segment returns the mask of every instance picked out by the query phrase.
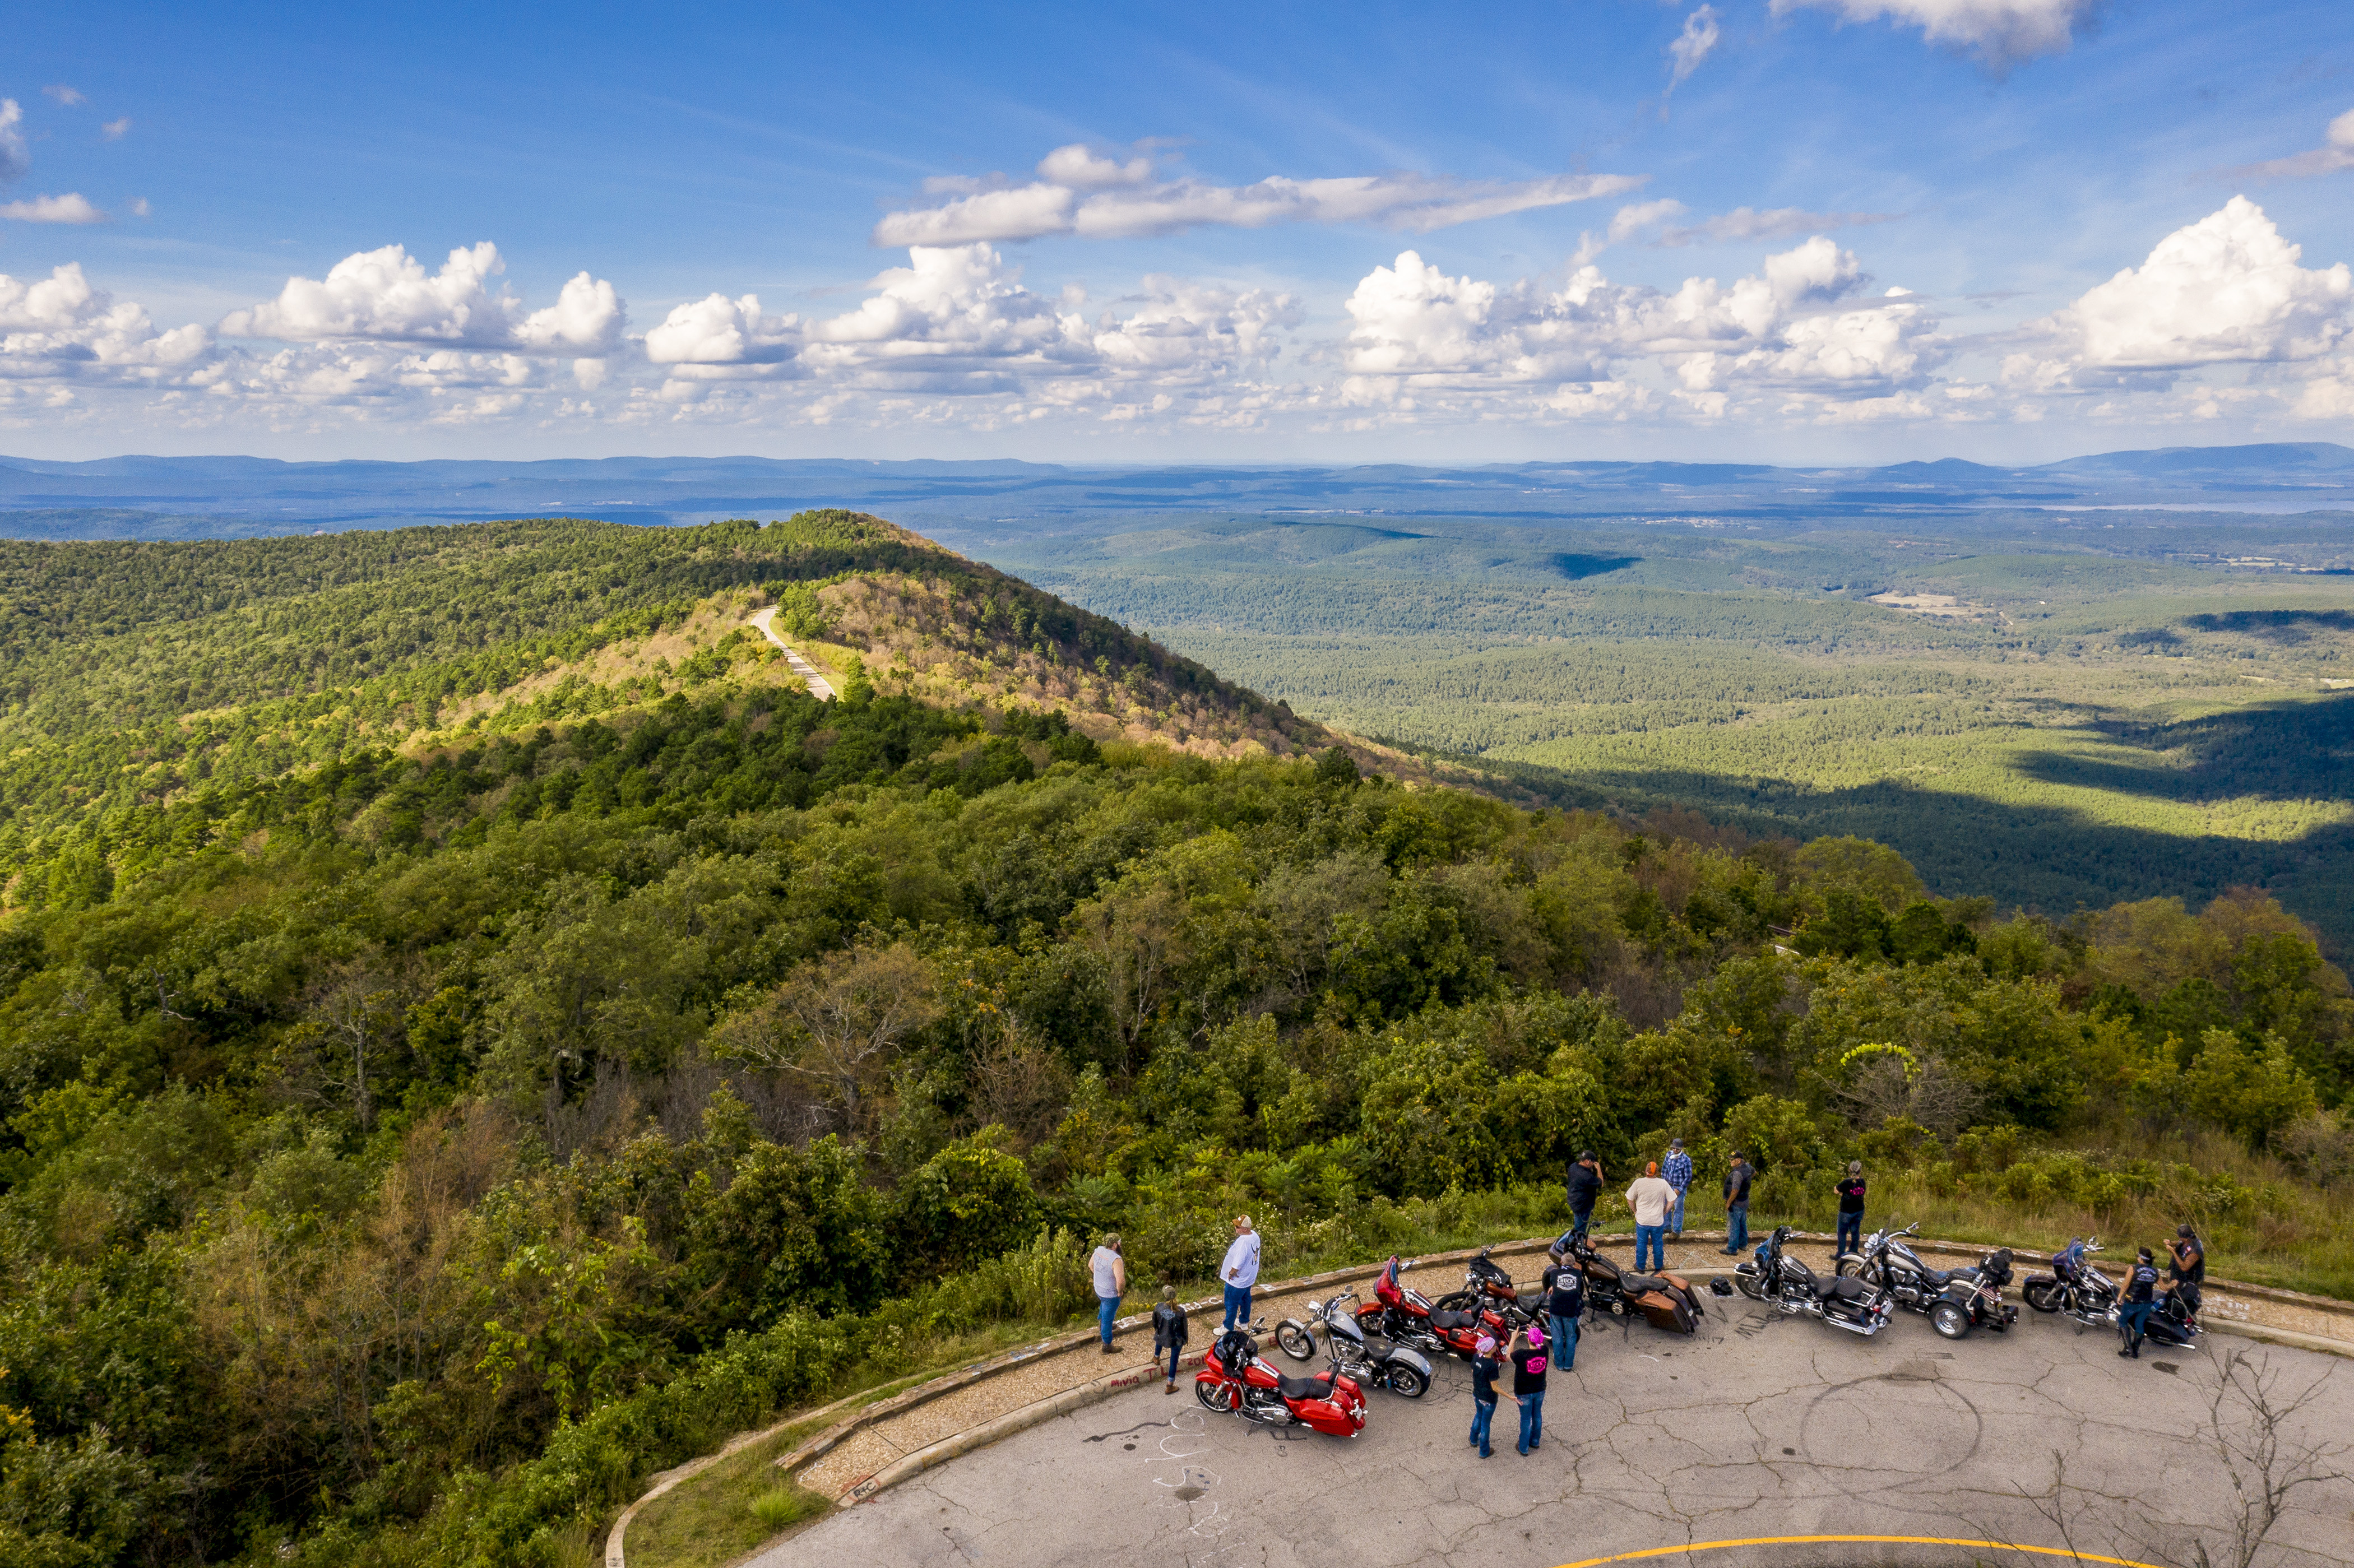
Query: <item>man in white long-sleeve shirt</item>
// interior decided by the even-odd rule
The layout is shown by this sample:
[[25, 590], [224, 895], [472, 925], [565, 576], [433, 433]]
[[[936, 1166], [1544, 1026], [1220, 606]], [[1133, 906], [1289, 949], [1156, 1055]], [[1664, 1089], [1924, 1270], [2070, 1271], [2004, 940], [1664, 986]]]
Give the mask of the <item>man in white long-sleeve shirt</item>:
[[1225, 1329], [1231, 1330], [1236, 1326], [1237, 1315], [1245, 1327], [1250, 1322], [1251, 1293], [1258, 1273], [1260, 1259], [1260, 1242], [1249, 1216], [1242, 1214], [1234, 1221], [1235, 1236], [1220, 1269], [1224, 1285]]

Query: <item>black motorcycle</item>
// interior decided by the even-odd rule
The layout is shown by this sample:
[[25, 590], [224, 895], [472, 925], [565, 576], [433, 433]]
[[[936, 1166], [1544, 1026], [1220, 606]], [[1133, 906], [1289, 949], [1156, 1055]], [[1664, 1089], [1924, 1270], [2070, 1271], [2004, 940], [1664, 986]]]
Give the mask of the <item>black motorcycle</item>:
[[1858, 1277], [1839, 1276], [1819, 1277], [1786, 1248], [1793, 1227], [1783, 1224], [1757, 1247], [1755, 1258], [1736, 1266], [1734, 1285], [1745, 1297], [1778, 1307], [1786, 1314], [1812, 1316], [1844, 1330], [1871, 1338], [1890, 1321], [1892, 1304], [1888, 1291]]
[[2030, 1308], [2045, 1314], [2063, 1314], [2084, 1327], [2112, 1328], [2115, 1326], [2120, 1296], [2117, 1286], [2089, 1263], [2089, 1255], [2104, 1250], [2095, 1237], [2081, 1244], [2087, 1261], [2076, 1264], [2066, 1250], [2053, 1259], [2054, 1273], [2029, 1275], [2021, 1292]]
[[2174, 1348], [2189, 1348], [2203, 1331], [2194, 1321], [2190, 1306], [2181, 1288], [2178, 1287], [2158, 1295], [2156, 1308], [2143, 1326], [2144, 1337], [2152, 1342]]
[[1977, 1327], [2003, 1331], [2017, 1320], [2017, 1308], [2002, 1302], [1999, 1290], [2012, 1279], [2012, 1254], [2006, 1248], [1987, 1253], [1977, 1266], [1941, 1271], [1927, 1265], [1903, 1239], [1918, 1234], [1918, 1223], [1900, 1230], [1883, 1229], [1868, 1236], [1858, 1252], [1841, 1254], [1835, 1262], [1836, 1275], [1859, 1278], [1885, 1290], [1895, 1304], [1926, 1315], [1941, 1336], [1958, 1340]]
[[1706, 1315], [1701, 1294], [1682, 1275], [1640, 1275], [1623, 1269], [1584, 1237], [1578, 1237], [1562, 1255], [1562, 1263], [1575, 1269], [1583, 1279], [1588, 1312], [1597, 1315], [1653, 1318], [1654, 1313], [1644, 1306], [1646, 1299], [1660, 1298], [1683, 1308], [1681, 1331], [1691, 1332], [1691, 1322]]
[[1410, 1347], [1391, 1343], [1375, 1348], [1368, 1339], [1351, 1305], [1357, 1298], [1354, 1288], [1308, 1304], [1306, 1320], [1288, 1318], [1276, 1329], [1277, 1345], [1294, 1360], [1308, 1361], [1315, 1356], [1314, 1327], [1323, 1327], [1332, 1366], [1341, 1373], [1365, 1386], [1380, 1386], [1406, 1398], [1419, 1398], [1428, 1388], [1433, 1372], [1429, 1361]]

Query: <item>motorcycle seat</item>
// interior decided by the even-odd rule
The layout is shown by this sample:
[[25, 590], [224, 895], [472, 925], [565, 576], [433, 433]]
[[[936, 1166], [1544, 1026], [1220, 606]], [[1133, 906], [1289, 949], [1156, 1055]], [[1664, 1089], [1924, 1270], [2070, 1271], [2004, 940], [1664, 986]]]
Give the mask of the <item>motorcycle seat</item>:
[[1328, 1399], [1332, 1393], [1331, 1374], [1328, 1372], [1318, 1376], [1299, 1378], [1279, 1376], [1278, 1381], [1280, 1393], [1288, 1399]]
[[1869, 1295], [1869, 1288], [1861, 1281], [1850, 1277], [1818, 1277], [1812, 1280], [1812, 1292], [1818, 1300], [1859, 1300]]
[[1479, 1313], [1471, 1311], [1433, 1310], [1429, 1315], [1429, 1322], [1432, 1328], [1442, 1330], [1477, 1326], [1481, 1321]]
[[1628, 1275], [1621, 1277], [1619, 1287], [1626, 1294], [1638, 1295], [1652, 1291], [1673, 1292], [1676, 1288], [1673, 1282], [1660, 1277]]

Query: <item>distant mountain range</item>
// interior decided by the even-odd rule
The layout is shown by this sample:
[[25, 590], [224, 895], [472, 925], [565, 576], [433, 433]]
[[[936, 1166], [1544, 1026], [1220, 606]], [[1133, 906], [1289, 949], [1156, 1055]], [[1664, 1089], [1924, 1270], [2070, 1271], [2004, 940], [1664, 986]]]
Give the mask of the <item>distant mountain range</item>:
[[876, 461], [732, 458], [294, 462], [249, 457], [122, 457], [77, 463], [0, 457], [0, 537], [45, 538], [223, 537], [553, 514], [682, 524], [747, 514], [770, 517], [813, 505], [845, 505], [973, 539], [1084, 528], [1090, 516], [1161, 511], [1398, 513], [1532, 519], [1670, 516], [1695, 511], [1766, 521], [2018, 509], [2150, 508], [2253, 512], [2354, 511], [2354, 449], [2326, 442], [2115, 451], [2017, 469], [1951, 459], [1851, 469], [1672, 462], [1573, 461], [1445, 467], [1276, 465], [1101, 467], [1016, 461]]

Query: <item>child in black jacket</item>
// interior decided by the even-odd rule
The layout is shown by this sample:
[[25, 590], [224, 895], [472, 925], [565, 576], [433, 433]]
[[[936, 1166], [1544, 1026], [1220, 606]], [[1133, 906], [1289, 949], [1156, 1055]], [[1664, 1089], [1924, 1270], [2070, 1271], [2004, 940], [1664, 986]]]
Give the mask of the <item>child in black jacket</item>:
[[1176, 1299], [1177, 1294], [1173, 1287], [1164, 1287], [1152, 1315], [1156, 1361], [1165, 1350], [1168, 1357], [1168, 1378], [1163, 1393], [1174, 1393], [1179, 1361], [1189, 1336], [1188, 1318]]

